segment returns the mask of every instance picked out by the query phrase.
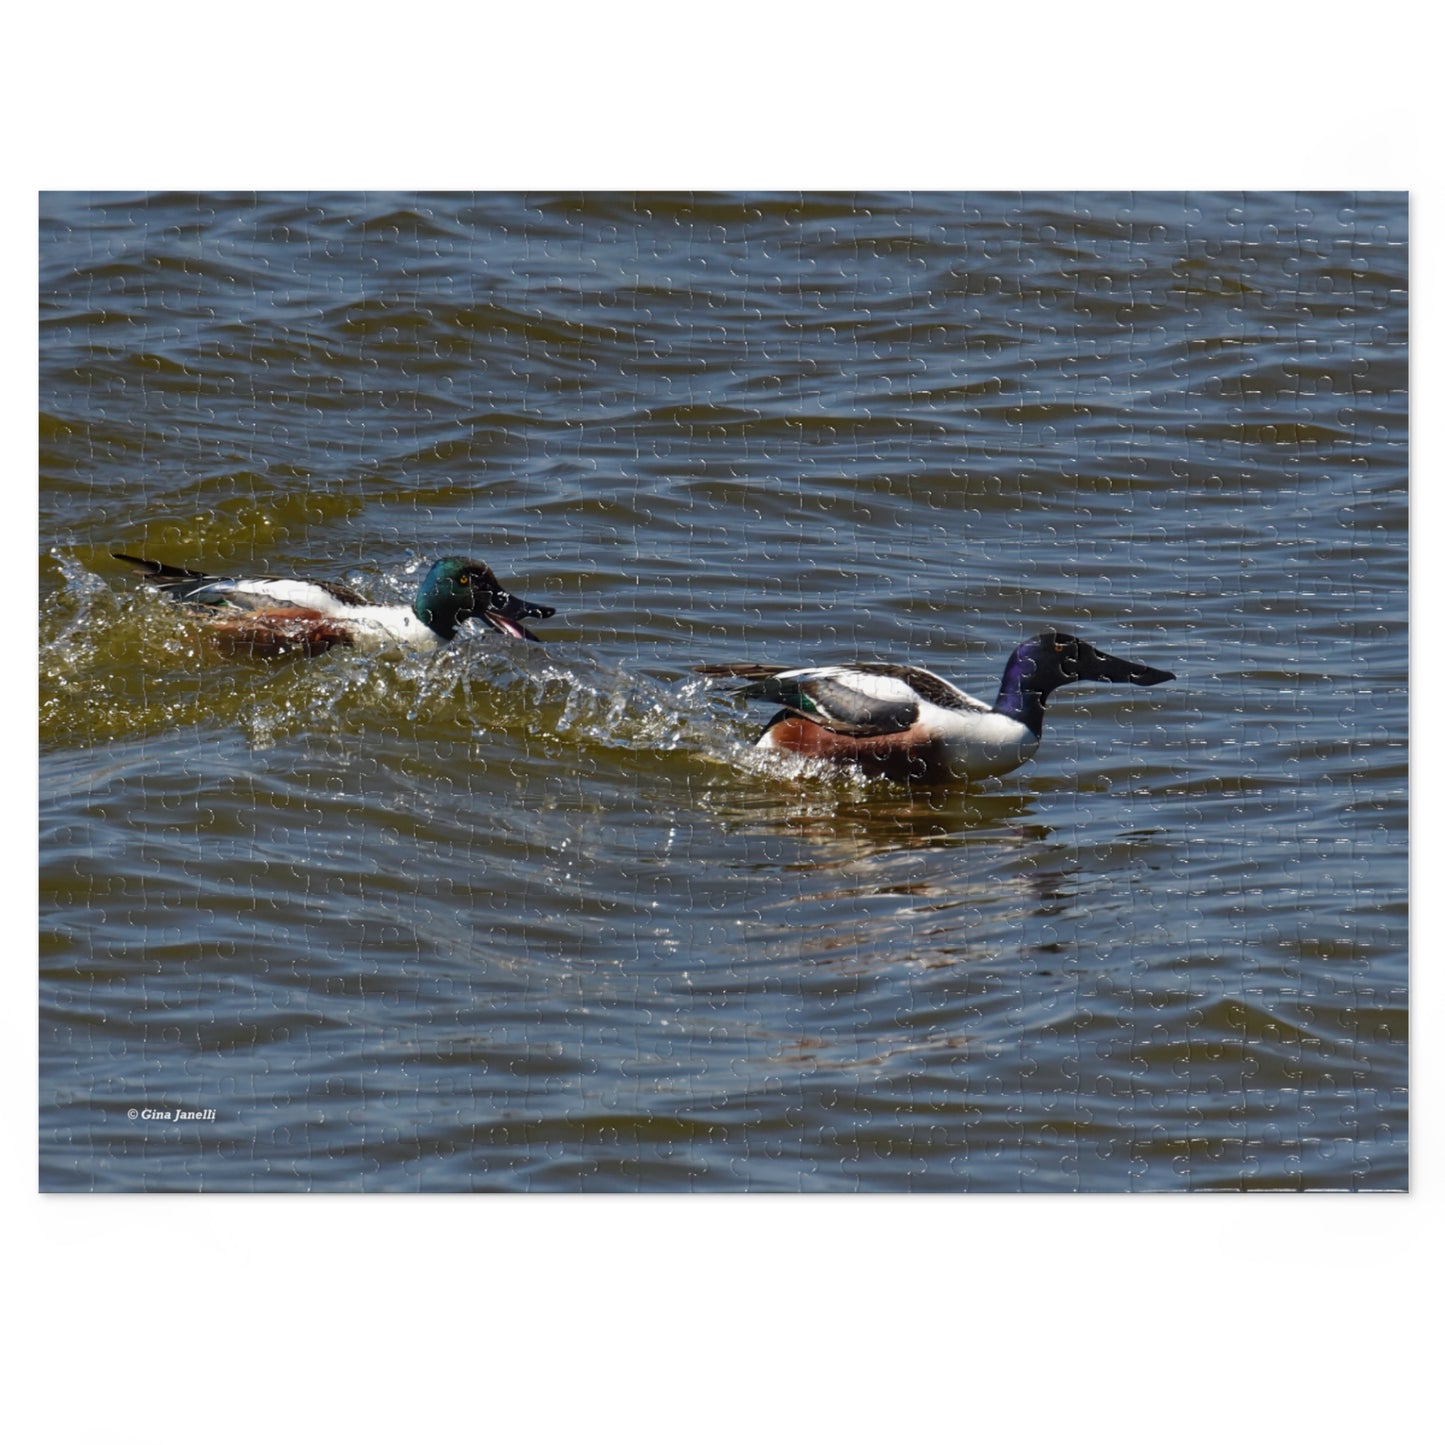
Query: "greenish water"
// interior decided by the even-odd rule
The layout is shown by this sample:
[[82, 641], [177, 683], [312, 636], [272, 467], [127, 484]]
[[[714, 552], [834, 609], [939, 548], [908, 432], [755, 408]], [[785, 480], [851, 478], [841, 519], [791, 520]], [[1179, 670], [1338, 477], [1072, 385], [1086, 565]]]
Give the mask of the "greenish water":
[[[40, 231], [41, 1186], [50, 1190], [1001, 1190], [1399, 1189], [1407, 1185], [1406, 718], [1406, 215], [1402, 196], [1260, 194], [1015, 197], [45, 196]], [[1179, 675], [1152, 690], [1077, 687], [1057, 695], [1036, 761], [993, 785], [943, 791], [770, 766], [747, 747], [763, 719], [688, 674], [696, 662], [908, 659], [990, 699], [1012, 646], [1047, 623]], [[430, 658], [333, 654], [272, 664], [216, 659], [197, 623], [137, 587], [112, 549], [193, 565], [301, 572], [406, 601], [425, 562], [446, 552], [480, 556], [523, 595], [558, 607], [537, 649], [476, 632]], [[215, 1110], [201, 1122], [142, 1115]]]

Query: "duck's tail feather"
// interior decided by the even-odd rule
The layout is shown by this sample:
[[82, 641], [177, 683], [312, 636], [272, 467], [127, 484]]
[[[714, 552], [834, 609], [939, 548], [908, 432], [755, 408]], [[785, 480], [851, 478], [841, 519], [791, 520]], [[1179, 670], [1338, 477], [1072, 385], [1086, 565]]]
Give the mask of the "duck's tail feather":
[[211, 580], [207, 573], [178, 567], [127, 554], [111, 553], [115, 559], [132, 564], [138, 574], [151, 584], [162, 590], [187, 595], [199, 585]]
[[715, 664], [694, 666], [691, 670], [696, 674], [707, 677], [728, 678], [755, 681], [774, 677], [791, 669], [783, 666], [742, 663], [733, 664]]

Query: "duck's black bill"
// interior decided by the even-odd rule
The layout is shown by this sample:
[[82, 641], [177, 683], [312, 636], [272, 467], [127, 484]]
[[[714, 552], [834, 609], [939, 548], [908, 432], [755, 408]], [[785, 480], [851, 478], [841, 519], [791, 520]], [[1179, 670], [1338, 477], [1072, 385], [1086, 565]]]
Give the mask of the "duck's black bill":
[[533, 603], [512, 594], [504, 594], [505, 598], [499, 605], [487, 610], [510, 621], [519, 622], [527, 618], [546, 619], [556, 614], [556, 607]]
[[1081, 658], [1081, 678], [1085, 680], [1098, 680], [1129, 683], [1141, 686], [1151, 686], [1176, 679], [1173, 672], [1131, 662], [1091, 649], [1092, 657]]
[[502, 593], [495, 606], [485, 609], [482, 615], [489, 624], [505, 635], [534, 642], [540, 640], [523, 624], [523, 620], [529, 618], [546, 619], [555, 615], [556, 609], [550, 606], [529, 602], [513, 594]]

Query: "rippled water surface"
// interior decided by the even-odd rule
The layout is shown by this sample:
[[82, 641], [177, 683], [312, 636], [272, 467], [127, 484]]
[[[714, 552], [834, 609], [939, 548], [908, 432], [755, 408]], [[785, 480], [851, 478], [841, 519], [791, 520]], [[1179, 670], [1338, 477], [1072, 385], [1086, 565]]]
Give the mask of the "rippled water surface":
[[[1407, 1182], [1406, 729], [1406, 208], [1400, 195], [1263, 194], [755, 197], [46, 195], [40, 208], [41, 1184], [49, 1190], [973, 1190], [1401, 1189]], [[697, 662], [911, 660], [991, 700], [1010, 649], [1047, 623], [1178, 675], [1156, 689], [1085, 685], [1056, 694], [1036, 760], [975, 788], [925, 788], [767, 762], [748, 746], [768, 714], [689, 674]], [[556, 613], [537, 648], [471, 627], [439, 653], [261, 661], [218, 657], [202, 623], [139, 586], [112, 550], [214, 569], [296, 570], [406, 603], [430, 559], [468, 554]]]

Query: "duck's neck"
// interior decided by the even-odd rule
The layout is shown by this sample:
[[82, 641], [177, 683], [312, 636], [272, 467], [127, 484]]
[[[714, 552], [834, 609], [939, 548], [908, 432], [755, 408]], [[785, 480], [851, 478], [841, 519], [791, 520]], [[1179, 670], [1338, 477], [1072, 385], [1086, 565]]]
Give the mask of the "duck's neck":
[[993, 710], [1022, 723], [1037, 737], [1041, 737], [1044, 721], [1044, 709], [1049, 689], [1040, 689], [1037, 684], [1038, 663], [1021, 647], [1014, 652], [1007, 663], [999, 692]]
[[451, 641], [457, 634], [461, 604], [454, 599], [439, 599], [433, 589], [423, 587], [418, 593], [413, 609], [418, 618], [444, 641]]

